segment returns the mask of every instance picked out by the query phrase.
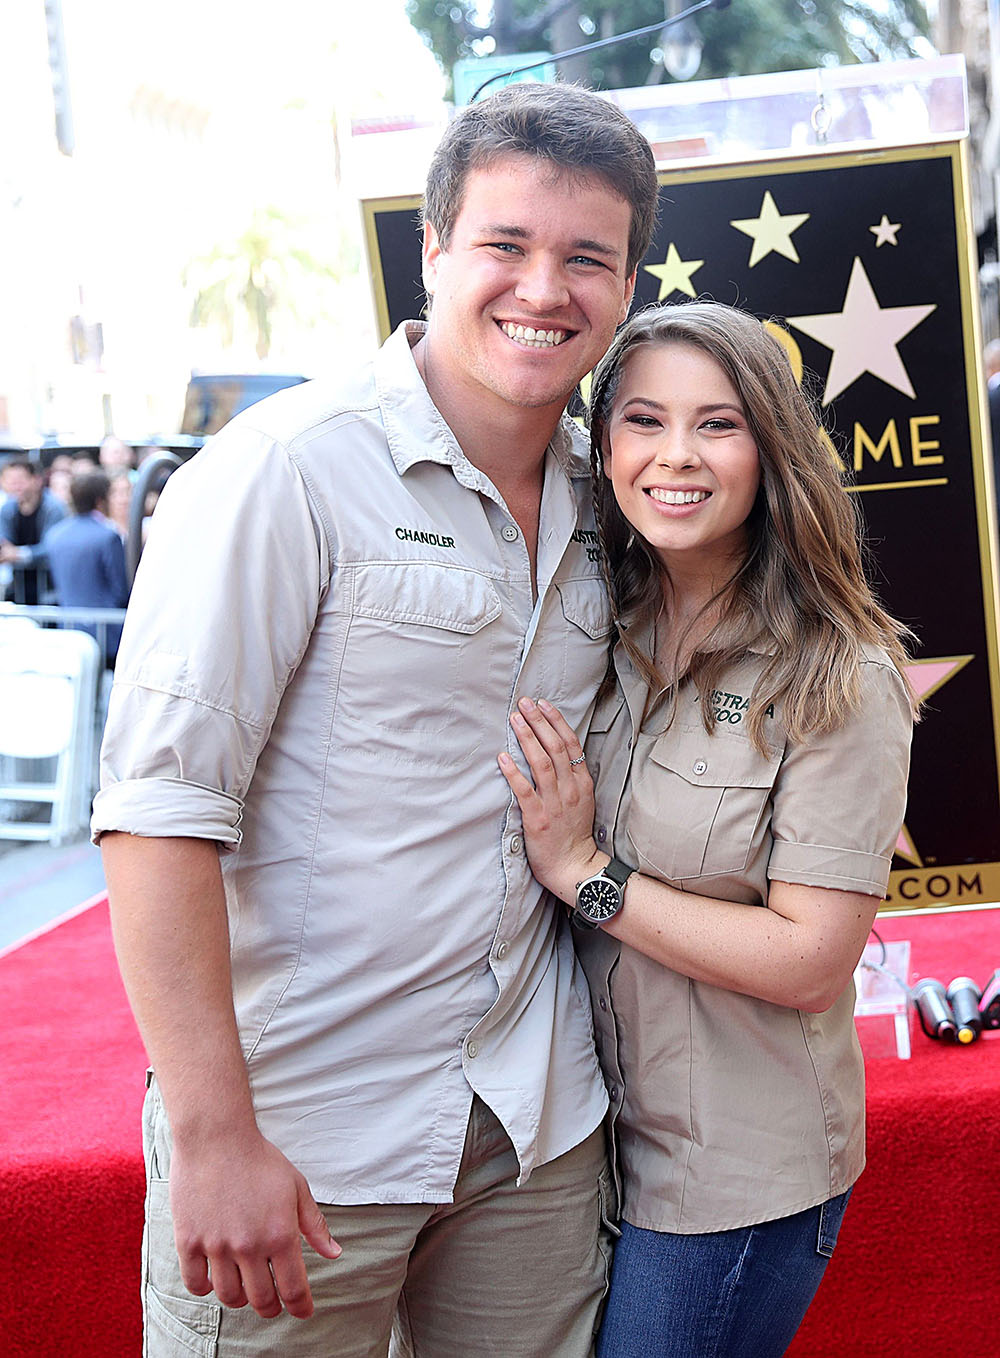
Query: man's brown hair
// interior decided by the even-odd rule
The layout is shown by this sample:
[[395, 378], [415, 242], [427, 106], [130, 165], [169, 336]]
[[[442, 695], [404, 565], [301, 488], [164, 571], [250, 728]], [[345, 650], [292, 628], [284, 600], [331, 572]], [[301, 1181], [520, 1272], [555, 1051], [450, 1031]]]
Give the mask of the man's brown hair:
[[597, 176], [631, 208], [627, 271], [630, 275], [647, 250], [655, 226], [658, 188], [652, 149], [633, 122], [613, 104], [593, 92], [572, 84], [542, 84], [532, 82], [507, 85], [491, 96], [463, 109], [450, 124], [437, 148], [428, 173], [422, 219], [433, 226], [443, 249], [447, 249], [455, 221], [461, 210], [467, 176], [472, 171], [486, 168], [500, 158], [511, 154], [528, 155], [550, 162], [555, 175]]

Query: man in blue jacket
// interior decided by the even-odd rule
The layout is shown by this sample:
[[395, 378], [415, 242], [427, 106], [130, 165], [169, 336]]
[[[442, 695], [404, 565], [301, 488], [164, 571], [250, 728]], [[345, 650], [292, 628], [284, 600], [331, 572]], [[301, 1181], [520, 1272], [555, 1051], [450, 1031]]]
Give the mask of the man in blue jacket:
[[[47, 533], [44, 543], [59, 605], [66, 607], [102, 608], [122, 608], [126, 605], [129, 591], [122, 540], [107, 516], [109, 479], [102, 470], [75, 475], [70, 486], [73, 514], [58, 523]], [[114, 625], [107, 628], [104, 646], [106, 664], [113, 666], [121, 636], [121, 626]], [[95, 628], [88, 626], [82, 629], [94, 634]]]
[[9, 496], [0, 507], [0, 562], [15, 568], [14, 582], [8, 597], [18, 603], [31, 604], [45, 603], [44, 586], [39, 577], [46, 564], [45, 550], [41, 544], [48, 530], [65, 517], [66, 511], [58, 499], [46, 489], [40, 469], [27, 458], [16, 458], [4, 467], [4, 488]]

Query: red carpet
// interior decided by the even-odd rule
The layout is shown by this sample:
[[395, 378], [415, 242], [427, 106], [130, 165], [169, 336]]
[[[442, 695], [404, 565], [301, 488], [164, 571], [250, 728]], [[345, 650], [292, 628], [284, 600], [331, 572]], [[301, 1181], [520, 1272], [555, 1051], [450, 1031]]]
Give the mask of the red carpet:
[[[0, 959], [0, 1355], [4, 1358], [137, 1358], [141, 1351], [138, 1281], [143, 1192], [139, 1127], [145, 1058], [116, 972], [105, 905], [100, 904]], [[914, 1032], [912, 1061], [869, 1059], [869, 1168], [858, 1185], [827, 1278], [790, 1354], [797, 1358], [908, 1358], [915, 1353], [941, 1358], [959, 1349], [982, 1355], [1000, 1352], [1000, 1033], [962, 1049], [942, 1046]], [[965, 972], [981, 983], [1000, 962], [1000, 910], [880, 920], [885, 940], [911, 938], [913, 969], [947, 982]]]
[[[910, 1062], [888, 1057], [868, 1060], [868, 1165], [855, 1190], [834, 1255], [816, 1299], [789, 1353], [789, 1358], [841, 1358], [850, 1352], [865, 1358], [943, 1358], [960, 1350], [977, 1355], [1000, 1354], [1000, 1032], [986, 1035], [968, 1048], [942, 1045], [914, 1029]], [[902, 917], [886, 915], [875, 926], [885, 941], [910, 939], [912, 980], [931, 974], [946, 985], [957, 976], [969, 974], [981, 985], [1000, 962], [1000, 909]]]
[[142, 1351], [138, 1269], [143, 1209], [143, 1180], [139, 1119], [144, 1087], [145, 1055], [128, 1009], [113, 954], [106, 905], [101, 903], [0, 959], [0, 1277], [0, 1355], [12, 1358], [135, 1358]]

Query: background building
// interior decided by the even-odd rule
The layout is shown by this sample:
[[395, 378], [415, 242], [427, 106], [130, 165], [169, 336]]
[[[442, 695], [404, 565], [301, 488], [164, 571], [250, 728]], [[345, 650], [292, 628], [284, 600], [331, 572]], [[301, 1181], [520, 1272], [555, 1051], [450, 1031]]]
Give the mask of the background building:
[[[168, 7], [102, 0], [24, 0], [0, 12], [0, 115], [5, 131], [0, 165], [0, 435], [30, 442], [46, 431], [97, 439], [108, 429], [135, 440], [178, 430], [190, 370], [254, 371], [260, 367], [315, 375], [375, 342], [368, 288], [362, 273], [356, 190], [350, 179], [350, 121], [401, 110], [440, 122], [443, 79], [397, 0], [369, 0], [363, 8], [293, 0], [276, 7], [259, 0], [177, 0]], [[61, 14], [64, 37], [62, 141], [57, 142], [49, 33]]]

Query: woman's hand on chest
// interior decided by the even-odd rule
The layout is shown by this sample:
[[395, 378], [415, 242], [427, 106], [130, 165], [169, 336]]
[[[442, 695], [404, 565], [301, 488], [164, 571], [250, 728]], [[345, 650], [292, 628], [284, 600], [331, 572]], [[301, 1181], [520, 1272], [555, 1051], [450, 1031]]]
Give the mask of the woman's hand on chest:
[[574, 904], [576, 885], [605, 866], [609, 856], [598, 849], [593, 836], [594, 810], [593, 786], [579, 739], [557, 709], [545, 701], [522, 698], [510, 720], [532, 775], [533, 782], [524, 775], [506, 752], [498, 756], [498, 764], [520, 806], [527, 856], [535, 878], [567, 904]]

